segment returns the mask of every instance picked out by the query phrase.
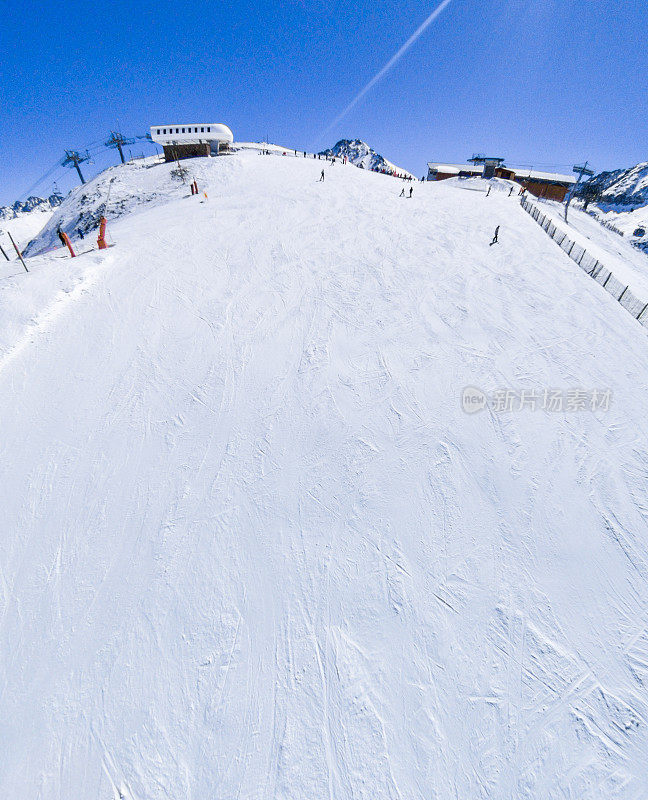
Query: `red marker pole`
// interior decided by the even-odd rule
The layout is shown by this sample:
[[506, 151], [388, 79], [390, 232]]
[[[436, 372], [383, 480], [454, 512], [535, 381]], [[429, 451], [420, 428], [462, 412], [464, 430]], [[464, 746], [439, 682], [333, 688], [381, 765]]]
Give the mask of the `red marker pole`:
[[100, 219], [100, 224], [99, 233], [97, 241], [98, 247], [100, 249], [107, 249], [108, 245], [105, 239], [105, 232], [107, 221], [103, 215]]
[[68, 235], [64, 232], [60, 231], [60, 237], [65, 244], [68, 248], [71, 257], [73, 258], [75, 257], [75, 253]]

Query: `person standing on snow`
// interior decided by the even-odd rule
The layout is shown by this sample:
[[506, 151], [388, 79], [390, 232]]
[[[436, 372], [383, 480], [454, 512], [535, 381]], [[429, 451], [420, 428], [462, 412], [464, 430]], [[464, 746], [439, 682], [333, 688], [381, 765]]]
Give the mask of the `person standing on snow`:
[[400, 197], [405, 197], [405, 191], [404, 187], [403, 187], [399, 196]]
[[494, 236], [489, 246], [491, 246], [497, 243], [498, 243], [498, 236], [500, 228], [499, 224], [495, 230]]
[[409, 198], [412, 198], [413, 194], [413, 187], [410, 187]]
[[320, 182], [324, 182], [325, 178], [325, 174], [324, 169], [322, 169], [320, 177]]
[[488, 190], [486, 196], [487, 197], [489, 196], [492, 188], [493, 187], [489, 185]]

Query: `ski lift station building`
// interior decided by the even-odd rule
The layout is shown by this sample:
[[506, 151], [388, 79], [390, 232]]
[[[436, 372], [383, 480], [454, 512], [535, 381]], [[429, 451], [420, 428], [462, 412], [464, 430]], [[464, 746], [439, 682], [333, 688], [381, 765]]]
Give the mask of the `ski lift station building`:
[[214, 155], [228, 149], [233, 142], [233, 135], [231, 130], [227, 125], [220, 123], [210, 123], [177, 124], [157, 125], [150, 127], [151, 140], [163, 147], [166, 162], [189, 158]]
[[505, 166], [503, 158], [494, 158], [478, 155], [469, 160], [467, 164], [454, 164], [434, 162], [428, 163], [428, 180], [437, 181], [452, 178], [478, 177], [487, 179], [495, 177], [514, 181], [525, 187], [532, 195], [562, 202], [570, 188], [576, 183], [576, 178], [570, 175], [559, 174]]

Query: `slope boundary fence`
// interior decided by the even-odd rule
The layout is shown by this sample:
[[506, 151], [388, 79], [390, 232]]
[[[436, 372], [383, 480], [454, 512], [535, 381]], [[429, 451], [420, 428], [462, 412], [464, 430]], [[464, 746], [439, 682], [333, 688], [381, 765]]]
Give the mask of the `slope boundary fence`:
[[644, 327], [648, 327], [648, 302], [641, 300], [630, 290], [629, 286], [618, 280], [611, 271], [585, 249], [569, 238], [565, 232], [558, 228], [552, 219], [543, 213], [539, 207], [522, 196], [521, 206], [545, 231], [558, 245], [583, 271], [597, 282], [611, 295]]

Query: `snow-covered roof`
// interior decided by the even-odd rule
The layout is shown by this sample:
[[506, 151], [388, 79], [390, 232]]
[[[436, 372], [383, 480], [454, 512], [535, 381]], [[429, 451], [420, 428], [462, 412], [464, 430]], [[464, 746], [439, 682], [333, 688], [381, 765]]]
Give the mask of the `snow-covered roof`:
[[150, 129], [152, 141], [162, 145], [175, 143], [180, 144], [194, 144], [215, 141], [232, 143], [234, 139], [232, 131], [227, 125], [220, 123], [195, 123], [189, 124], [182, 124], [152, 125]]
[[[513, 172], [517, 178], [530, 179], [559, 183], [575, 184], [576, 180], [575, 176], [524, 169], [520, 169], [503, 165], [502, 168]], [[458, 174], [461, 172], [468, 172], [472, 174], [482, 174], [484, 169], [484, 165], [462, 164], [451, 164], [440, 162], [428, 162], [428, 168], [432, 171], [436, 171], [448, 174]]]
[[521, 178], [535, 179], [543, 181], [551, 181], [561, 183], [567, 183], [572, 184], [576, 183], [576, 178], [571, 175], [567, 175], [556, 173], [551, 173], [525, 169], [520, 169], [512, 167], [510, 169], [515, 173], [516, 177]]
[[461, 172], [469, 172], [475, 174], [482, 174], [484, 169], [483, 165], [465, 164], [450, 164], [438, 162], [428, 162], [428, 166], [429, 170], [434, 170], [449, 174], [458, 174]]

